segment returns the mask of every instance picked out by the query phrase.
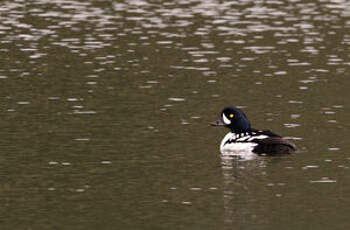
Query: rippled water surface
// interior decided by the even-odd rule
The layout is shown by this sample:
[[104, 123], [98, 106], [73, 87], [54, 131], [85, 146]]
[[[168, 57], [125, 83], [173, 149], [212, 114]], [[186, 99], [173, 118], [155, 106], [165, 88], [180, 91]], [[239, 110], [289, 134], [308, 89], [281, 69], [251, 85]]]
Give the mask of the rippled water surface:
[[[105, 1], [41, 0], [17, 0], [0, 2], [0, 135], [0, 176], [1, 229], [269, 229], [349, 229], [350, 159], [349, 129], [350, 3], [345, 0], [257, 0], [186, 0], [159, 1], [151, 0]], [[288, 138], [298, 146], [298, 154], [281, 157], [260, 157], [246, 162], [219, 156], [219, 144], [227, 130], [208, 127], [209, 123], [217, 118], [222, 107], [233, 104], [244, 109], [255, 128], [270, 129]]]

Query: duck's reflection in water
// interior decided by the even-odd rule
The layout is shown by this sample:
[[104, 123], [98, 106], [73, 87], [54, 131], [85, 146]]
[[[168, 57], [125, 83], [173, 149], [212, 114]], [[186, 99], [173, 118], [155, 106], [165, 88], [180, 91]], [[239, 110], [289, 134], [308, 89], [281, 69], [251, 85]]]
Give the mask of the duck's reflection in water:
[[223, 179], [223, 197], [225, 229], [232, 229], [233, 225], [238, 229], [241, 227], [247, 227], [247, 224], [252, 226], [260, 225], [265, 223], [265, 219], [260, 215], [265, 203], [264, 193], [266, 193], [264, 188], [266, 184], [265, 179], [266, 181], [266, 159], [263, 157], [255, 157], [243, 158], [240, 156], [221, 155], [221, 164]]

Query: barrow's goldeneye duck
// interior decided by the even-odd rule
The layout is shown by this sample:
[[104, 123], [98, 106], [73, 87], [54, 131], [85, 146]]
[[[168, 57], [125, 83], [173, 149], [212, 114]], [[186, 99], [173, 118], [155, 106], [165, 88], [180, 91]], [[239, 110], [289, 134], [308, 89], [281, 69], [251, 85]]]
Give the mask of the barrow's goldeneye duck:
[[221, 113], [221, 118], [210, 125], [214, 126], [224, 126], [232, 130], [222, 139], [220, 146], [220, 150], [222, 154], [239, 155], [251, 154], [266, 155], [271, 155], [288, 154], [292, 153], [296, 150], [296, 146], [292, 143], [284, 139], [280, 136], [268, 130], [259, 130], [251, 128], [250, 123], [243, 111], [233, 106], [225, 107]]

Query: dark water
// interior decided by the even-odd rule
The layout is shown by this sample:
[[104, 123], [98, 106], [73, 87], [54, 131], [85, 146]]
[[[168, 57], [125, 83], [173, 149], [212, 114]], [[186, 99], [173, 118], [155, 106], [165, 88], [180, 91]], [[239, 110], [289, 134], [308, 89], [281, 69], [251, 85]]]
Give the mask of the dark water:
[[[18, 0], [0, 2], [0, 135], [0, 229], [300, 229], [346, 229], [350, 227], [349, 212], [350, 193], [349, 94], [350, 5], [347, 0], [287, 1], [241, 0], [229, 1], [209, 0], [171, 1], [133, 0], [129, 1]], [[229, 104], [243, 107], [255, 128], [270, 129], [292, 140], [298, 147], [298, 154], [290, 156], [240, 161], [219, 157], [219, 143], [227, 131], [208, 127], [208, 123], [216, 119], [221, 109]]]

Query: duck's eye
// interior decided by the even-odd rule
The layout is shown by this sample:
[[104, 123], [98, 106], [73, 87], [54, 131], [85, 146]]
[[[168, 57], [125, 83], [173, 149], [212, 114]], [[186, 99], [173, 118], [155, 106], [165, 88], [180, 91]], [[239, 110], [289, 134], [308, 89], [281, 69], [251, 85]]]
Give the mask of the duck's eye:
[[229, 117], [232, 118], [234, 117], [234, 114], [230, 114]]

